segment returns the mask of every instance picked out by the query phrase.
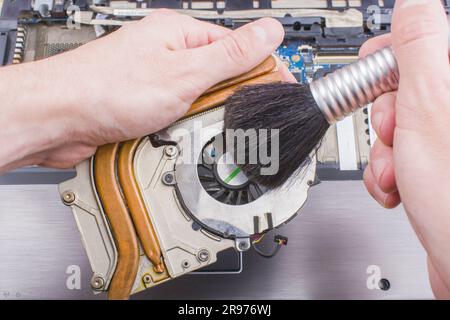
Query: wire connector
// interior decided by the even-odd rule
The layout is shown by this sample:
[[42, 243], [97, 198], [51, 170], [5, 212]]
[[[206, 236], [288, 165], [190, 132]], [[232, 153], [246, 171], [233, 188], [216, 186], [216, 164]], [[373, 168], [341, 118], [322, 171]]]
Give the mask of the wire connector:
[[275, 241], [276, 245], [271, 253], [266, 253], [257, 248], [256, 244], [263, 238], [261, 237], [257, 239], [258, 240], [252, 242], [252, 246], [255, 251], [261, 256], [265, 258], [271, 258], [275, 256], [277, 254], [281, 247], [287, 245], [288, 239], [287, 237], [280, 235], [276, 235], [274, 238], [274, 243]]
[[280, 235], [276, 235], [274, 238], [274, 242], [275, 242], [280, 245], [287, 245], [288, 241], [288, 237]]

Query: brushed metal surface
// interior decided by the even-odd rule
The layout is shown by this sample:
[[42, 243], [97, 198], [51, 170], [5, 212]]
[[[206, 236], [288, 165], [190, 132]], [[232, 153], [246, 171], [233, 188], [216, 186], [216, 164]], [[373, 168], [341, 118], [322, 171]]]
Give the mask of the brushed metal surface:
[[[398, 208], [390, 211], [380, 208], [367, 194], [361, 181], [330, 181], [311, 188], [310, 196], [300, 215], [286, 226], [275, 232], [289, 236], [289, 244], [272, 260], [263, 259], [253, 252], [244, 253], [244, 271], [237, 275], [189, 275], [161, 285], [151, 290], [135, 295], [132, 299], [252, 299], [360, 299], [433, 298], [427, 276], [425, 254], [412, 230], [402, 209]], [[70, 209], [60, 203], [56, 185], [1, 185], [0, 190], [0, 299], [105, 299], [104, 295], [92, 295], [89, 286], [91, 271]], [[368, 289], [366, 284], [368, 277], [367, 268], [372, 265], [379, 266], [382, 277], [390, 280], [391, 288], [387, 291]], [[81, 288], [69, 290], [65, 284], [69, 276], [66, 272], [69, 266], [79, 266], [81, 273]], [[265, 245], [270, 246], [273, 235], [267, 237]]]

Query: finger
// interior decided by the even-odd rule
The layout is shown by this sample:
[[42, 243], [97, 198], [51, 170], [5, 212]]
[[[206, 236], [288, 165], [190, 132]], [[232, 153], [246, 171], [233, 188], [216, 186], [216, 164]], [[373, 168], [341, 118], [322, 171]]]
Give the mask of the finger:
[[361, 47], [359, 51], [359, 57], [362, 58], [374, 52], [387, 46], [391, 45], [392, 40], [391, 35], [390, 33], [372, 38], [365, 42]]
[[401, 200], [398, 192], [394, 192], [389, 194], [383, 192], [379, 187], [375, 181], [371, 171], [369, 167], [367, 167], [364, 172], [364, 182], [367, 189], [370, 195], [381, 205], [386, 208], [394, 208], [400, 204]]
[[169, 9], [158, 9], [140, 21], [141, 25], [145, 25], [145, 30], [155, 34], [157, 39], [165, 43], [168, 48], [172, 50], [176, 50], [196, 48], [202, 46], [207, 45], [222, 38], [233, 31], [229, 29], [209, 22], [198, 20], [190, 16], [181, 14]]
[[192, 50], [192, 60], [196, 60], [197, 71], [206, 75], [205, 79], [210, 87], [219, 82], [244, 73], [255, 67], [271, 54], [282, 42], [284, 35], [284, 30], [281, 24], [277, 20], [269, 18], [264, 18], [248, 24], [228, 34], [224, 37], [208, 45]]
[[200, 47], [206, 45], [223, 38], [227, 35], [232, 32], [232, 30], [209, 22], [203, 21], [198, 20], [187, 16], [183, 16], [185, 17], [181, 25], [185, 43], [185, 48], [190, 49]]
[[394, 51], [398, 62], [402, 86], [414, 88], [423, 88], [424, 84], [422, 79], [435, 79], [444, 75], [448, 78], [448, 73], [443, 71], [448, 70], [449, 66], [448, 53], [448, 24], [446, 15], [441, 0], [398, 0], [395, 4], [392, 26], [392, 38]]
[[372, 106], [371, 111], [371, 124], [378, 137], [382, 142], [384, 144], [392, 147], [393, 143], [395, 124], [395, 107], [397, 92], [391, 92], [382, 95], [376, 99]]
[[290, 72], [288, 68], [282, 60], [277, 57], [276, 56], [277, 68], [279, 73], [282, 79], [282, 81], [294, 83], [298, 82], [297, 81], [293, 74]]
[[370, 167], [375, 181], [381, 190], [385, 193], [389, 193], [397, 191], [393, 157], [393, 151], [392, 147], [387, 146], [383, 144], [380, 140], [376, 140], [371, 150], [370, 155], [370, 161], [368, 166]]

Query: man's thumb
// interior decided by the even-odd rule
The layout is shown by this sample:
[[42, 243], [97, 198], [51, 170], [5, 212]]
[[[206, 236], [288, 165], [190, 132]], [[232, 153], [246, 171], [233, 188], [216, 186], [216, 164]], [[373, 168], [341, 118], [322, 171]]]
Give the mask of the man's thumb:
[[429, 79], [445, 73], [449, 70], [448, 45], [448, 24], [446, 14], [442, 5], [441, 0], [397, 0], [394, 11], [392, 37], [394, 51], [398, 61], [401, 80], [402, 83], [407, 83], [417, 88], [418, 87], [413, 85], [423, 85], [425, 79]]
[[219, 82], [242, 74], [250, 70], [255, 67], [271, 54], [282, 42], [284, 35], [284, 30], [281, 24], [277, 20], [269, 18], [264, 18], [245, 25], [239, 28], [220, 39], [208, 45], [193, 50], [193, 54], [197, 56], [203, 66], [203, 72], [207, 72], [208, 84], [211, 86]]

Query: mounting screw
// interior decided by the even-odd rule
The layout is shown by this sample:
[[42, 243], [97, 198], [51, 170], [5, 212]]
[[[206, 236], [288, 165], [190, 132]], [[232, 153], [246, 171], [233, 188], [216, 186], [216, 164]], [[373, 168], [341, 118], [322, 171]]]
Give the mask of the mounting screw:
[[167, 185], [173, 185], [175, 180], [174, 177], [173, 173], [171, 172], [167, 172], [163, 174], [162, 179], [164, 184]]
[[102, 289], [105, 283], [104, 279], [100, 276], [94, 276], [91, 281], [91, 287], [96, 290], [98, 290]]
[[149, 274], [145, 274], [142, 279], [145, 285], [146, 284], [150, 284], [152, 281], [152, 279], [150, 275]]
[[210, 254], [208, 250], [204, 249], [203, 249], [198, 252], [197, 257], [200, 262], [205, 262], [209, 260], [210, 256]]
[[190, 264], [188, 260], [183, 260], [182, 262], [182, 266], [185, 270], [186, 269], [190, 267]]
[[64, 193], [63, 191], [62, 198], [63, 202], [68, 205], [73, 203], [75, 200], [75, 196], [74, 192], [70, 191], [65, 191]]
[[247, 247], [247, 243], [245, 241], [241, 241], [240, 243], [239, 241], [238, 248], [241, 250], [245, 250], [249, 247]]
[[174, 146], [166, 146], [164, 149], [164, 153], [170, 158], [174, 157], [177, 153], [177, 148]]
[[386, 291], [390, 289], [390, 283], [388, 279], [384, 278], [383, 278], [379, 281], [378, 285], [381, 290]]

